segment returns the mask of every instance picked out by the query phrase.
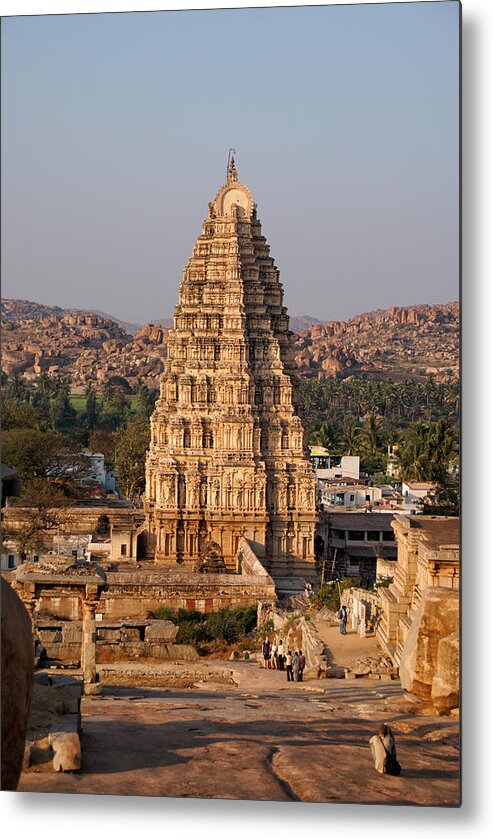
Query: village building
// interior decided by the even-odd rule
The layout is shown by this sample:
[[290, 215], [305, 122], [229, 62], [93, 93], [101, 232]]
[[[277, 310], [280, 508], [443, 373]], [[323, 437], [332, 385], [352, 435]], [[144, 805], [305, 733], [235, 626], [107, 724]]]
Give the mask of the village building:
[[379, 506], [383, 506], [382, 497], [382, 489], [378, 486], [369, 485], [352, 478], [339, 478], [318, 481], [318, 500], [322, 509], [328, 509], [336, 507], [352, 510]]
[[318, 446], [310, 446], [310, 458], [314, 467], [317, 479], [320, 481], [329, 479], [348, 478], [359, 480], [360, 476], [360, 457], [347, 455], [339, 457], [331, 455], [328, 449]]
[[436, 483], [430, 482], [402, 481], [401, 490], [404, 506], [408, 509], [414, 509], [417, 511], [421, 511], [423, 500], [431, 494], [436, 488]]
[[394, 532], [392, 526], [393, 514], [377, 512], [330, 512], [322, 511], [319, 515], [317, 532], [323, 552], [320, 558], [324, 564], [324, 579], [328, 580], [344, 576], [360, 577], [363, 584], [372, 585], [377, 579], [377, 569], [380, 562], [380, 576], [389, 576], [397, 556], [397, 550]]

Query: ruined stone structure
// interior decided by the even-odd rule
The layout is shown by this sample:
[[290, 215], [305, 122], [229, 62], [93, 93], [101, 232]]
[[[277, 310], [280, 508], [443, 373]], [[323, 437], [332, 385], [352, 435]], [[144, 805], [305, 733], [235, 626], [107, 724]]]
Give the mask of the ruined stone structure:
[[67, 598], [68, 593], [72, 593], [80, 604], [82, 615], [81, 648], [80, 662], [83, 675], [84, 693], [92, 695], [100, 692], [99, 678], [96, 669], [95, 616], [101, 594], [106, 582], [104, 573], [93, 564], [68, 565], [58, 558], [40, 563], [24, 563], [15, 573], [14, 585], [31, 618], [33, 638], [36, 638], [37, 626], [37, 617], [43, 592], [49, 590], [53, 603], [59, 603]]
[[393, 581], [390, 587], [379, 589], [380, 611], [376, 629], [377, 640], [398, 667], [402, 685], [405, 689], [431, 700], [439, 712], [444, 712], [459, 705], [459, 617], [460, 543], [458, 518], [419, 516], [396, 516], [392, 524], [397, 538], [398, 554]]
[[151, 442], [147, 460], [145, 509], [150, 549], [158, 562], [197, 564], [212, 541], [228, 569], [236, 571], [240, 538], [246, 538], [271, 575], [314, 578], [315, 478], [305, 446], [302, 424], [296, 412], [297, 398], [292, 336], [278, 271], [269, 253], [250, 190], [240, 182], [232, 159], [226, 184], [217, 192], [183, 275], [160, 386], [160, 395], [151, 422]]

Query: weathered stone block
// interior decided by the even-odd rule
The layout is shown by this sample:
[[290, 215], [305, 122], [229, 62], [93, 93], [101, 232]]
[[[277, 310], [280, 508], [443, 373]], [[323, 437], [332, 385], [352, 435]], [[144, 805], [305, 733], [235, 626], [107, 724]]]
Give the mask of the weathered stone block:
[[438, 646], [441, 639], [459, 631], [459, 595], [457, 591], [438, 587], [426, 589], [403, 646], [399, 670], [401, 683], [404, 689], [427, 699], [431, 698], [433, 678], [437, 672]]
[[54, 770], [58, 772], [76, 771], [80, 769], [82, 764], [82, 757], [80, 740], [77, 731], [58, 731], [51, 732], [49, 737], [50, 745], [54, 752], [53, 763]]
[[74, 622], [67, 622], [63, 624], [62, 629], [62, 637], [64, 643], [68, 643], [81, 644], [82, 640], [82, 627], [80, 622]]
[[432, 681], [431, 698], [434, 706], [441, 714], [449, 712], [459, 705], [460, 640], [459, 633], [457, 632], [439, 640], [437, 652], [437, 669]]
[[175, 641], [178, 631], [178, 626], [172, 622], [167, 620], [160, 620], [148, 624], [145, 630], [145, 640], [155, 642], [167, 643]]

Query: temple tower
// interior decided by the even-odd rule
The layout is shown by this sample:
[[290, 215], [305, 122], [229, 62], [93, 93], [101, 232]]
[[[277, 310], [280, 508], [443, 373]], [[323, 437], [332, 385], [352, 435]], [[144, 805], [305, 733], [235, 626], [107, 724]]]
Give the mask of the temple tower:
[[287, 313], [278, 271], [269, 253], [250, 190], [238, 180], [235, 164], [231, 158], [226, 184], [217, 193], [183, 274], [160, 387], [160, 395], [151, 419], [151, 443], [147, 458], [145, 508], [150, 549], [157, 561], [198, 564], [213, 542], [219, 548], [228, 569], [235, 571], [239, 539], [244, 535], [263, 564], [275, 576], [293, 575], [314, 579], [315, 477], [304, 444], [303, 428], [296, 412], [297, 400], [296, 369]]

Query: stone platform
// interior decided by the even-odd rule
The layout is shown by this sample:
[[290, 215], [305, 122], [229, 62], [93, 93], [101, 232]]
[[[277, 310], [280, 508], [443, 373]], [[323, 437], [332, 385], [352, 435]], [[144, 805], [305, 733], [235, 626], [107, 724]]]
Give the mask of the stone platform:
[[[166, 686], [144, 687], [136, 674], [127, 674], [127, 684], [109, 685], [103, 678], [103, 696], [82, 698], [82, 732], [83, 766], [79, 773], [56, 775], [31, 770], [22, 774], [19, 791], [29, 791], [319, 802], [349, 802], [435, 806], [459, 806], [459, 720], [429, 715], [420, 700], [405, 693], [397, 682], [326, 680], [287, 684], [284, 673], [260, 669], [255, 662], [203, 662], [203, 681], [191, 689]], [[392, 725], [403, 770], [399, 778], [378, 775], [373, 768], [367, 741], [383, 719]], [[216, 682], [212, 670], [232, 672], [237, 685]]]

